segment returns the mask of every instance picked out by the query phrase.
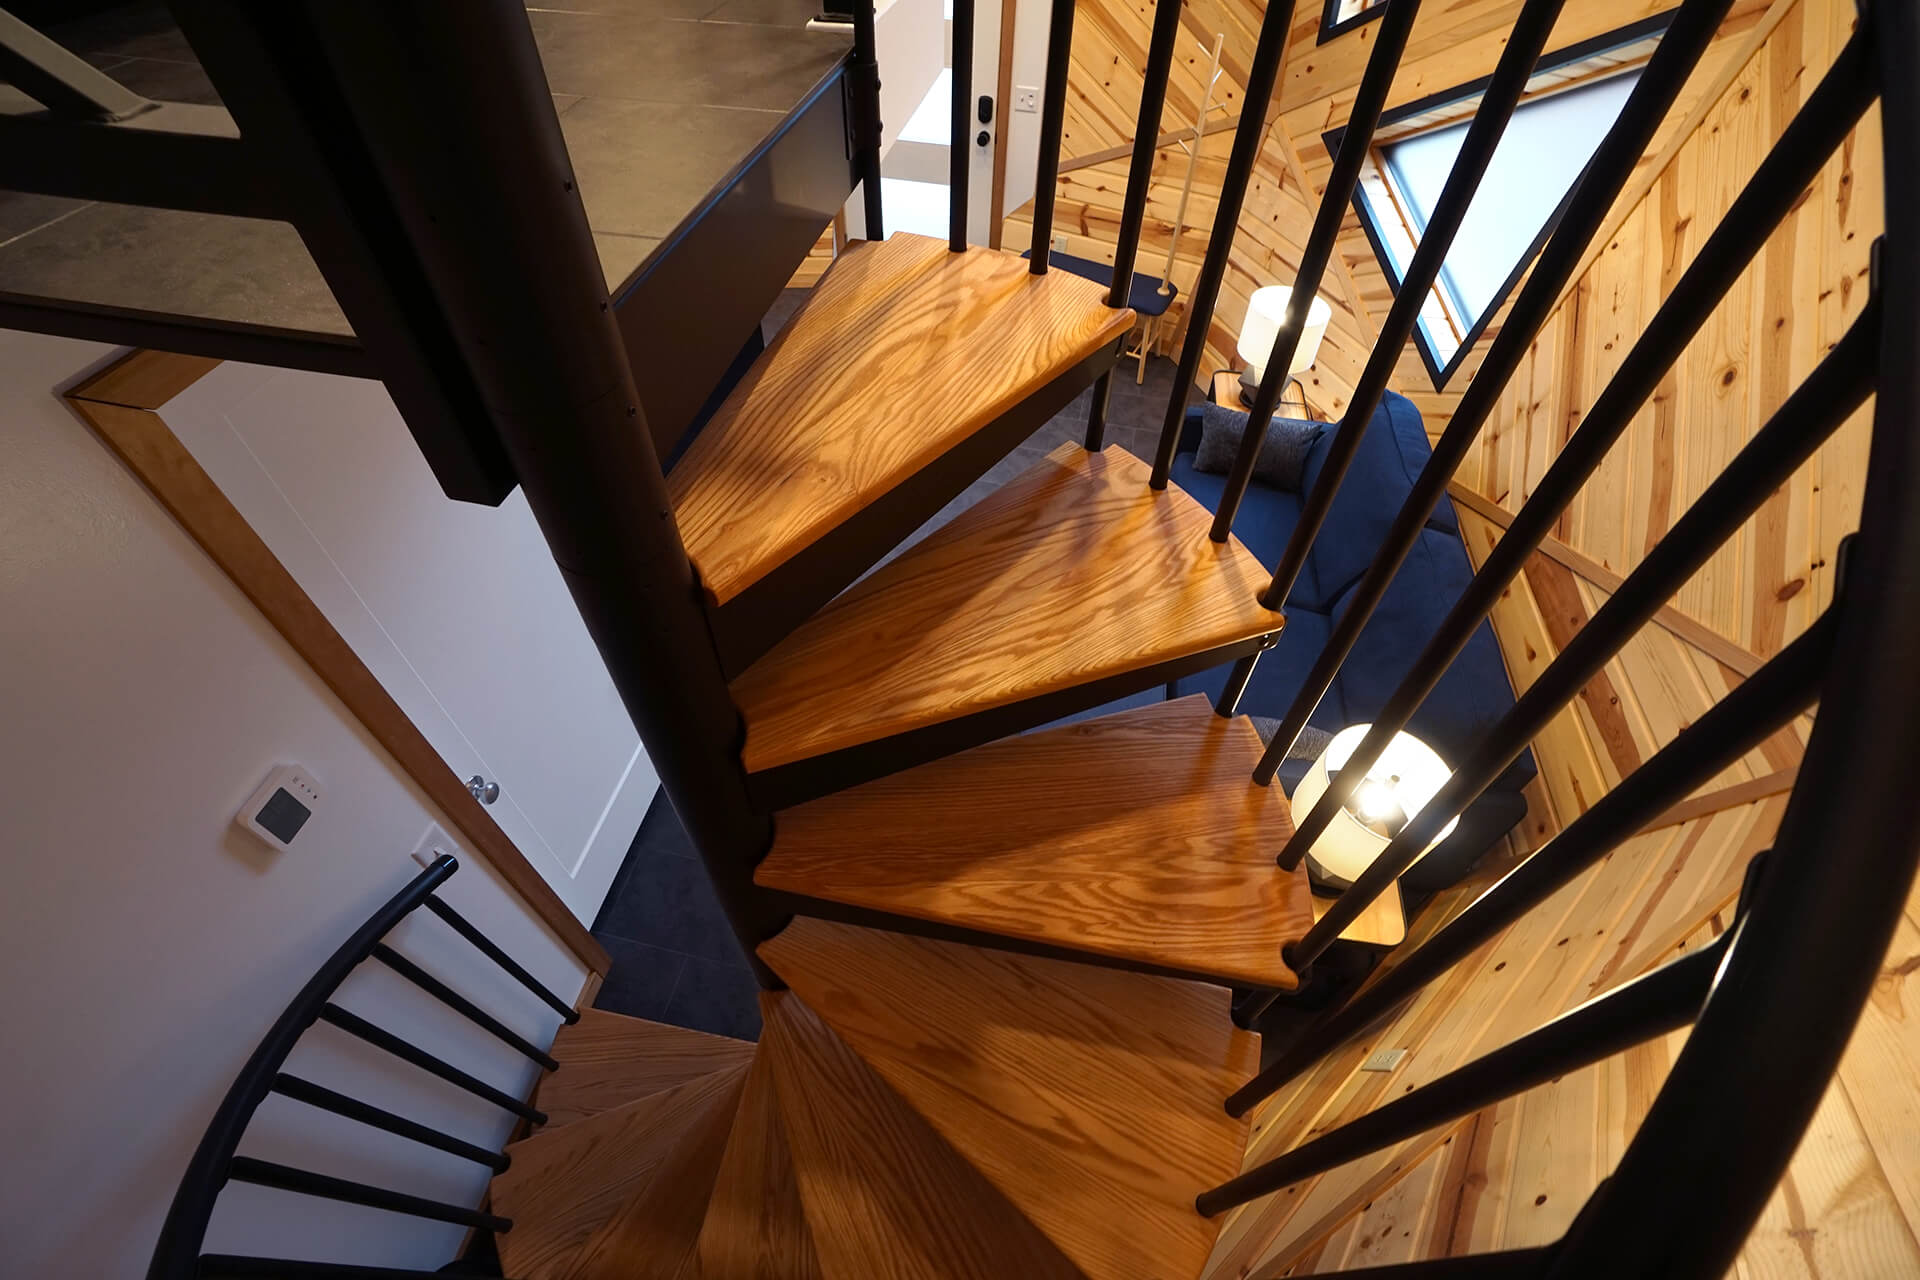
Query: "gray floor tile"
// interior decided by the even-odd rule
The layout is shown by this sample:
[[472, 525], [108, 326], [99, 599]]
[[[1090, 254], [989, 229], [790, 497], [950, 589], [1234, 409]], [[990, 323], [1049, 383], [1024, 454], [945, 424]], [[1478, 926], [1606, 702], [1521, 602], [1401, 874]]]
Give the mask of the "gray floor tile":
[[762, 1023], [758, 1003], [760, 988], [752, 972], [743, 965], [718, 964], [689, 958], [664, 1019], [679, 1026], [747, 1040], [758, 1040]]
[[609, 954], [612, 964], [595, 999], [595, 1007], [612, 1012], [659, 1021], [670, 1021], [667, 1014], [686, 965], [692, 962], [679, 954], [626, 939], [607, 935], [596, 935]]
[[785, 118], [781, 111], [681, 105], [587, 97], [571, 105], [560, 118], [590, 223], [597, 231], [660, 237], [672, 232], [691, 210], [700, 206], [738, 164], [739, 158], [756, 148]]
[[609, 903], [596, 925], [601, 932], [717, 963], [740, 965], [746, 960], [719, 905], [702, 862], [694, 857], [654, 856], [639, 865], [617, 901]]

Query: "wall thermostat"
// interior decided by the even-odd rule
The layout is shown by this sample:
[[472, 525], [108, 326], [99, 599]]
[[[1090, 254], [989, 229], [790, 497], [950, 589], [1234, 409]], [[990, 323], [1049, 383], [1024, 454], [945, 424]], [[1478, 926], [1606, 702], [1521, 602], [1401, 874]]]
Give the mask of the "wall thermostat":
[[317, 810], [320, 799], [320, 788], [310, 774], [296, 766], [280, 766], [273, 770], [236, 815], [236, 823], [274, 848], [286, 851]]

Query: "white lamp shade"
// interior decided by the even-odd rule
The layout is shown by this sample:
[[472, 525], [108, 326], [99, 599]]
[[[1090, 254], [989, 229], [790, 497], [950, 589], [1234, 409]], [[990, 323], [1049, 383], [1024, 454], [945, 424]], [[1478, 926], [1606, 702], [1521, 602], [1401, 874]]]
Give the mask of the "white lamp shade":
[[[1264, 377], [1265, 368], [1290, 301], [1292, 290], [1286, 286], [1267, 286], [1258, 289], [1252, 294], [1237, 344], [1238, 355], [1245, 361], [1257, 380]], [[1297, 376], [1313, 365], [1331, 319], [1331, 307], [1317, 294], [1309, 305], [1306, 321], [1289, 370], [1289, 376]]]
[[[1428, 745], [1404, 731], [1395, 736], [1352, 797], [1308, 850], [1315, 865], [1329, 877], [1351, 885], [1389, 845], [1390, 839], [1365, 820], [1369, 809], [1398, 810], [1410, 818], [1426, 805], [1451, 776], [1450, 768]], [[1308, 814], [1328, 789], [1330, 773], [1343, 769], [1371, 726], [1364, 724], [1349, 727], [1336, 734], [1295, 790], [1292, 807], [1297, 815]], [[1455, 830], [1458, 817], [1450, 821], [1419, 855], [1423, 857]]]

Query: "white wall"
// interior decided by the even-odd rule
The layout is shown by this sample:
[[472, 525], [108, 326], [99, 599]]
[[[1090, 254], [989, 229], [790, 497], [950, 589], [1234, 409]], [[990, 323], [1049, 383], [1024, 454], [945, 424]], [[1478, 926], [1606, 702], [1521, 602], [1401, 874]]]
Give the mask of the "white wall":
[[[139, 1276], [186, 1159], [236, 1070], [288, 999], [343, 937], [418, 870], [408, 854], [439, 815], [229, 582], [53, 393], [114, 354], [99, 345], [0, 332], [0, 974], [0, 1097], [6, 1100], [4, 1164], [0, 1164], [0, 1272], [38, 1278]], [[463, 1230], [236, 1185], [220, 1201], [209, 1248], [432, 1268], [448, 1260]], [[474, 1203], [487, 1180], [481, 1168], [275, 1099], [264, 1106], [242, 1151], [439, 1198]], [[291, 1069], [486, 1145], [510, 1129], [505, 1115], [323, 1026], [309, 1033]], [[529, 1084], [533, 1068], [384, 970], [362, 968], [343, 989], [341, 1002], [511, 1091]], [[468, 855], [443, 894], [555, 990], [571, 997], [584, 971], [485, 866]], [[395, 945], [543, 1044], [556, 1019], [430, 917], [409, 921]], [[326, 786], [328, 801], [290, 854], [271, 853], [231, 826], [231, 814], [277, 762], [306, 764]]]

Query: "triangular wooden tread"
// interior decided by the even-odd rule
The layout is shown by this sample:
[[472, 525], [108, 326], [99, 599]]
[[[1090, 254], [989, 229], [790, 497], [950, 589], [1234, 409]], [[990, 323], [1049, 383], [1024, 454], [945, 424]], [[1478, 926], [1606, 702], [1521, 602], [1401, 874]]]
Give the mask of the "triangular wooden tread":
[[[781, 1117], [770, 1031], [748, 1074], [699, 1236], [695, 1260], [681, 1280], [825, 1280], [803, 1205], [785, 1125]], [[763, 992], [761, 999], [763, 1023], [772, 1028], [782, 996]]]
[[[1074, 1267], [995, 1187], [943, 1140], [884, 1080], [792, 993], [782, 993], [767, 1011], [761, 1046], [771, 1062], [793, 1158], [793, 1170], [823, 1274], [831, 1280], [891, 1277], [907, 1280], [1076, 1280]], [[771, 1270], [764, 1275], [786, 1280], [787, 1272]]]
[[[1221, 1101], [1257, 1068], [1257, 1038], [1231, 1027], [1225, 988], [893, 934], [801, 917], [758, 951], [804, 1005], [1091, 1280], [1192, 1280], [1201, 1273], [1217, 1227], [1192, 1207], [1195, 1195], [1240, 1171], [1247, 1125], [1226, 1116]], [[799, 1101], [782, 1093], [790, 1121]]]
[[667, 478], [679, 531], [712, 602], [723, 605], [1031, 394], [1130, 330], [1133, 312], [1107, 308], [1101, 285], [1057, 270], [1035, 277], [1017, 255], [979, 247], [952, 254], [945, 241], [899, 232], [882, 242], [850, 245], [680, 459]]
[[1117, 446], [1093, 454], [1069, 443], [832, 601], [731, 683], [748, 727], [742, 755], [749, 773], [759, 773], [1275, 634], [1282, 617], [1257, 603], [1270, 575], [1237, 540], [1209, 541], [1210, 513], [1176, 487], [1150, 490], [1148, 466]]
[[1249, 720], [1217, 717], [1205, 696], [1194, 696], [989, 744], [780, 812], [771, 851], [754, 875], [763, 887], [1251, 985], [1292, 990], [1298, 981], [1281, 957], [1281, 945], [1302, 936], [1313, 924], [1305, 871], [1283, 872], [1273, 859], [1293, 830], [1280, 788], [1258, 786], [1250, 777], [1263, 747]]
[[548, 1115], [548, 1131], [720, 1069], [745, 1066], [754, 1057], [754, 1044], [595, 1009], [585, 1009], [578, 1023], [560, 1028], [550, 1053], [561, 1066], [541, 1080], [535, 1104]]
[[492, 1210], [514, 1221], [513, 1229], [498, 1236], [505, 1273], [526, 1280], [562, 1280], [571, 1276], [602, 1229], [621, 1218], [622, 1210], [646, 1193], [663, 1173], [677, 1170], [687, 1144], [720, 1143], [711, 1130], [714, 1109], [730, 1118], [747, 1068], [738, 1066], [706, 1074], [672, 1088], [508, 1146], [510, 1166], [491, 1181]]

